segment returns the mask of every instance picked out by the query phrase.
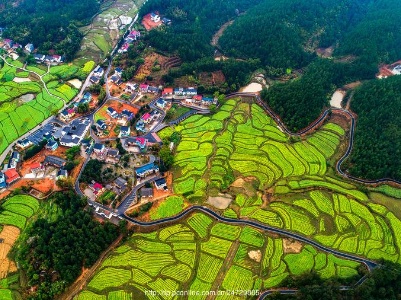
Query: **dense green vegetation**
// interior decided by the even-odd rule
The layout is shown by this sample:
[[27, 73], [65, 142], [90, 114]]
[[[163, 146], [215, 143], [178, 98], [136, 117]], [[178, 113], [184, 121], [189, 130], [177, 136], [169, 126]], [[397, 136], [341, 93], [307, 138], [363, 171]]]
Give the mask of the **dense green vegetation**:
[[[311, 246], [299, 244], [301, 250], [296, 253], [287, 253], [285, 246], [286, 241], [279, 237], [274, 237], [253, 228], [230, 225], [215, 221], [205, 214], [195, 212], [187, 220], [177, 224], [168, 226], [146, 234], [135, 233], [127, 241], [108, 256], [99, 268], [85, 289], [78, 295], [77, 300], [102, 298], [113, 299], [114, 293], [124, 293], [128, 299], [146, 297], [146, 291], [152, 290], [158, 292], [187, 290], [193, 292], [206, 293], [218, 287], [218, 291], [254, 290], [254, 294], [240, 299], [256, 295], [256, 291], [274, 287], [290, 276], [314, 270], [324, 274], [328, 273], [338, 276], [343, 283], [355, 282], [360, 276], [358, 269], [364, 270], [358, 263], [341, 259], [329, 254], [319, 252]], [[205, 299], [207, 295], [195, 295], [188, 296], [188, 299]]]
[[266, 299], [271, 299], [280, 300], [289, 299], [328, 300], [335, 300], [340, 299], [357, 300], [361, 299], [372, 300], [394, 300], [398, 299], [401, 292], [401, 270], [400, 265], [385, 261], [380, 268], [374, 269], [372, 273], [368, 275], [367, 280], [353, 290], [345, 291], [340, 290], [341, 283], [335, 278], [328, 280], [323, 280], [315, 273], [306, 273], [300, 276], [295, 276], [284, 281], [282, 285], [293, 288], [297, 288], [300, 290], [294, 295], [285, 295], [275, 294], [267, 297]]
[[62, 1], [40, 0], [27, 0], [18, 2], [10, 1], [5, 1], [5, 7], [0, 13], [0, 26], [7, 28], [3, 35], [4, 36], [24, 45], [28, 43], [33, 43], [35, 47], [39, 47], [39, 52], [47, 52], [53, 48], [57, 54], [65, 55], [68, 60], [72, 59], [79, 48], [82, 36], [77, 27], [88, 20], [97, 12], [100, 7], [99, 1], [93, 0], [84, 1], [76, 0]]
[[349, 171], [354, 176], [371, 179], [390, 178], [401, 180], [401, 158], [400, 154], [401, 144], [401, 117], [399, 113], [401, 109], [401, 77], [395, 76], [387, 79], [379, 80], [366, 83], [356, 90], [350, 106], [358, 115], [353, 149], [350, 158], [345, 164]]
[[[329, 167], [345, 133], [344, 129], [334, 123], [327, 123], [318, 131], [307, 137], [297, 140], [291, 139], [280, 131], [275, 123], [258, 105], [242, 100], [230, 99], [212, 116], [192, 116], [175, 127], [164, 129], [160, 134], [163, 139], [176, 131], [181, 134], [181, 140], [177, 147], [173, 168], [173, 189], [176, 194], [181, 195], [191, 202], [202, 204], [206, 202], [211, 205], [224, 210], [224, 215], [231, 218], [247, 218], [273, 226], [293, 231], [312, 238], [323, 245], [343, 251], [364, 256], [370, 259], [383, 259], [401, 262], [399, 248], [401, 237], [398, 227], [400, 223], [400, 216], [374, 197], [366, 194], [367, 190], [350, 183], [334, 178]], [[216, 206], [210, 197], [217, 196], [222, 192], [230, 194], [233, 200], [228, 199], [228, 208]], [[261, 196], [267, 189], [272, 196], [268, 206], [262, 208], [263, 201]], [[240, 184], [237, 180], [244, 179], [248, 180]], [[326, 271], [325, 276], [330, 277], [332, 273]]]
[[28, 243], [27, 239], [18, 250], [18, 260], [21, 267], [26, 271], [29, 286], [37, 286], [38, 288], [32, 299], [53, 299], [55, 295], [61, 293], [67, 285], [74, 281], [81, 272], [83, 267], [89, 267], [95, 262], [102, 251], [117, 237], [118, 231], [116, 227], [110, 223], [106, 223], [102, 225], [93, 219], [90, 213], [83, 208], [87, 202], [78, 197], [72, 192], [55, 194], [51, 199], [55, 204], [59, 206], [62, 212], [60, 216], [55, 220], [40, 218], [34, 222], [32, 226], [27, 230], [26, 238], [31, 237]]
[[209, 1], [203, 0], [190, 0], [186, 1], [176, 0], [171, 0], [167, 1], [161, 0], [153, 0], [144, 4], [140, 12], [142, 16], [152, 11], [158, 11], [173, 21], [173, 25], [161, 30], [153, 30], [149, 33], [148, 38], [153, 46], [170, 53], [176, 53], [185, 61], [193, 61], [206, 56], [211, 56], [213, 53], [213, 49], [210, 43], [212, 36], [219, 28], [223, 24], [236, 15], [234, 10], [244, 11], [250, 6], [259, 2], [260, 0], [251, 1], [245, 0], [224, 1], [214, 0]]

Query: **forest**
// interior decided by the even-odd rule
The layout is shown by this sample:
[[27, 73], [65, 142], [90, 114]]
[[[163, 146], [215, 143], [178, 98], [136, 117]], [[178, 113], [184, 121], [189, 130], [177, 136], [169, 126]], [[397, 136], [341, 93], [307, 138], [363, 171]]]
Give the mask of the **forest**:
[[239, 13], [260, 2], [262, 0], [235, 0], [231, 1], [211, 0], [189, 0], [185, 1], [179, 0], [155, 0], [151, 1], [147, 1], [140, 10], [140, 14], [144, 15], [152, 11], [157, 11], [164, 16], [172, 20], [173, 25], [160, 30], [152, 30], [147, 37], [152, 46], [169, 53], [177, 53], [183, 61], [194, 61], [200, 58], [213, 55], [214, 48], [209, 44], [213, 35], [224, 23], [233, 18]]
[[277, 83], [273, 85], [267, 90], [263, 90], [261, 94], [262, 99], [278, 114], [286, 125], [291, 131], [296, 132], [306, 127], [317, 118], [324, 108], [328, 106], [328, 102], [335, 89], [347, 83], [363, 78], [369, 78], [370, 74], [370, 70], [364, 70], [358, 67], [358, 62], [350, 63], [342, 63], [324, 59], [317, 59], [305, 69], [305, 73], [299, 78], [286, 83]]
[[33, 43], [38, 49], [38, 51], [46, 54], [51, 50], [60, 55], [64, 55], [68, 61], [74, 57], [80, 46], [82, 35], [77, 28], [89, 20], [95, 14], [96, 14], [100, 7], [99, 1], [93, 0], [79, 1], [81, 0], [61, 0], [57, 1], [47, 0], [25, 0], [23, 1], [6, 1], [4, 8], [0, 12], [0, 27], [5, 27], [6, 29], [3, 34], [3, 37], [9, 38], [25, 46], [28, 43]]
[[108, 222], [101, 224], [94, 220], [91, 213], [84, 208], [87, 202], [72, 192], [55, 193], [48, 201], [54, 201], [53, 205], [57, 205], [62, 213], [53, 221], [48, 218], [38, 218], [29, 229], [25, 238], [18, 250], [17, 256], [19, 264], [26, 273], [29, 286], [38, 286], [36, 291], [30, 299], [53, 299], [78, 277], [84, 267], [90, 267], [98, 258], [101, 253], [117, 238], [119, 230], [116, 226]]
[[391, 62], [400, 58], [401, 52], [399, 45], [401, 41], [401, 33], [399, 26], [401, 19], [401, 8], [398, 1], [392, 0], [375, 1], [371, 0], [314, 0], [310, 1], [296, 0], [265, 0], [236, 19], [232, 26], [228, 27], [220, 39], [220, 44], [227, 55], [237, 58], [259, 58], [263, 65], [284, 70], [288, 68], [296, 69], [306, 66], [316, 55], [314, 51], [318, 48], [334, 47], [334, 56], [351, 56], [350, 59], [358, 59], [361, 63], [369, 65], [373, 63]]
[[395, 76], [386, 79], [367, 82], [357, 89], [351, 102], [351, 109], [358, 115], [354, 140], [354, 145], [350, 157], [346, 163], [345, 167], [349, 173], [355, 176], [370, 179], [390, 178], [396, 179], [401, 181], [401, 82], [401, 76]]
[[288, 295], [274, 294], [264, 299], [277, 300], [336, 300], [340, 299], [347, 300], [393, 300], [400, 299], [401, 287], [401, 269], [399, 265], [395, 263], [384, 261], [381, 265], [370, 273], [362, 284], [350, 290], [344, 291], [339, 290], [342, 284], [338, 279], [334, 278], [327, 280], [323, 280], [315, 273], [308, 273], [288, 279], [282, 283], [282, 286], [299, 289], [295, 295]]

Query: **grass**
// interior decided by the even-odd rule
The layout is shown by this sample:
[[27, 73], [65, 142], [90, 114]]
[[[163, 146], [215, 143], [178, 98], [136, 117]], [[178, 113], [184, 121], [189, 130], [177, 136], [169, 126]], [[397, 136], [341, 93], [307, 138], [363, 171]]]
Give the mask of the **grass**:
[[111, 268], [106, 268], [97, 273], [93, 279], [90, 282], [88, 286], [95, 289], [100, 291], [109, 287], [120, 286], [128, 282], [131, 278], [131, 271], [123, 269], [118, 269], [109, 267]]
[[182, 197], [176, 196], [171, 196], [166, 199], [157, 207], [151, 209], [150, 212], [150, 216], [152, 220], [156, 220], [172, 216], [178, 213], [183, 209], [184, 205], [184, 201]]
[[[327, 272], [327, 260], [332, 266], [335, 274], [342, 276], [352, 276], [360, 265], [321, 253], [311, 246], [305, 246], [301, 252], [296, 254], [284, 254], [283, 241], [280, 237], [271, 238], [251, 227], [234, 226], [214, 221], [204, 214], [200, 213], [194, 213], [185, 222], [167, 226], [150, 233], [136, 233], [131, 236], [120, 246], [109, 254], [80, 296], [106, 297], [110, 299], [117, 297], [129, 297], [135, 286], [134, 295], [140, 297], [137, 291], [154, 290], [187, 290], [209, 291], [218, 277], [221, 281], [219, 290], [250, 290], [256, 287], [263, 289], [275, 287], [291, 274], [299, 274], [302, 269], [309, 270], [314, 269], [315, 261], [319, 261], [319, 272]], [[172, 237], [189, 233], [200, 235], [203, 237], [189, 241]], [[255, 261], [249, 257], [250, 251], [259, 251], [261, 260]], [[255, 200], [244, 199], [244, 206], [253, 204]], [[225, 235], [230, 235], [235, 241], [229, 241]], [[225, 236], [225, 239], [212, 235], [216, 234]]]
[[34, 198], [30, 196], [24, 195], [17, 195], [6, 199], [1, 205], [0, 216], [0, 224], [5, 225], [12, 225], [17, 227], [24, 230], [27, 220], [35, 214], [39, 207], [39, 202]]

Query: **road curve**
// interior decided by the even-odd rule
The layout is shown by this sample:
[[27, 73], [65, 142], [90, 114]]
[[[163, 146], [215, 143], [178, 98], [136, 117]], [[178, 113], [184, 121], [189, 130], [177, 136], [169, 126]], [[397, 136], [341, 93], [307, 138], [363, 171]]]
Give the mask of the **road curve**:
[[324, 110], [320, 116], [315, 121], [305, 128], [298, 132], [294, 133], [288, 130], [284, 124], [275, 112], [264, 102], [263, 102], [258, 94], [248, 93], [232, 93], [227, 96], [227, 98], [233, 98], [242, 96], [245, 97], [252, 97], [256, 99], [258, 104], [262, 106], [276, 122], [283, 131], [289, 135], [294, 136], [299, 136], [307, 132], [316, 126], [321, 122], [332, 112], [338, 111], [344, 113], [350, 117], [351, 121], [350, 131], [349, 138], [349, 143], [346, 151], [344, 155], [340, 158], [336, 164], [336, 170], [339, 174], [345, 178], [359, 183], [366, 184], [374, 184], [391, 183], [401, 185], [401, 181], [393, 180], [395, 179], [385, 178], [374, 180], [368, 180], [355, 177], [344, 172], [341, 167], [343, 163], [350, 155], [352, 150], [354, 139], [355, 127], [356, 121], [354, 115], [346, 109], [336, 108], [331, 108]]
[[320, 250], [343, 258], [364, 264], [368, 269], [370, 271], [378, 265], [378, 264], [373, 261], [357, 256], [339, 251], [322, 245], [304, 236], [287, 230], [266, 225], [252, 220], [236, 219], [228, 218], [220, 215], [207, 207], [194, 205], [174, 216], [149, 222], [145, 222], [139, 221], [125, 215], [119, 215], [124, 219], [138, 226], [148, 227], [178, 221], [190, 214], [190, 213], [198, 211], [202, 212], [214, 218], [219, 221], [230, 224], [239, 225], [248, 225], [262, 230], [267, 231], [285, 236], [313, 246]]

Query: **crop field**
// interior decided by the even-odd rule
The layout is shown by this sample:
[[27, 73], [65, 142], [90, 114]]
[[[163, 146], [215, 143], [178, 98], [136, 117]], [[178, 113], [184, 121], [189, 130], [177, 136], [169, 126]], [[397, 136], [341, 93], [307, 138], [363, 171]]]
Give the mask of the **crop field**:
[[[195, 213], [180, 223], [166, 227], [147, 234], [135, 233], [122, 245], [109, 254], [88, 284], [75, 299], [127, 299], [132, 295], [141, 299], [147, 291], [152, 290], [156, 291], [175, 290], [209, 291], [214, 286], [219, 286], [221, 290], [262, 290], [277, 286], [290, 275], [295, 275], [314, 270], [325, 276], [338, 276], [342, 278], [349, 278], [358, 275], [357, 269], [360, 264], [320, 252], [311, 246], [303, 245], [297, 253], [289, 253], [282, 238], [272, 236], [251, 227], [233, 226], [215, 221], [207, 215], [200, 213]], [[184, 233], [193, 237], [191, 243], [177, 237]], [[168, 297], [164, 299], [173, 299], [176, 297]], [[229, 239], [225, 238], [226, 232]]]
[[[257, 105], [231, 99], [224, 104], [214, 116], [192, 116], [173, 128], [166, 128], [159, 133], [163, 137], [167, 137], [175, 131], [180, 133], [182, 137], [181, 141], [177, 148], [174, 169], [174, 191], [178, 194], [183, 194], [189, 199], [193, 198], [197, 200], [206, 198], [210, 192], [215, 193], [225, 189], [231, 184], [231, 180], [224, 175], [231, 172], [237, 177], [252, 177], [256, 179], [260, 190], [273, 186], [277, 180], [299, 176], [325, 176], [327, 168], [327, 162], [338, 147], [344, 133], [344, 129], [333, 123], [329, 123], [310, 138], [290, 144], [288, 136], [281, 132], [271, 118]], [[201, 181], [205, 182], [206, 186], [196, 184]]]
[[30, 196], [24, 195], [16, 195], [6, 200], [1, 204], [0, 221], [0, 225], [11, 225], [16, 227], [20, 229], [24, 229], [26, 224], [27, 219], [31, 217], [39, 208], [39, 202], [34, 198]]
[[[78, 90], [68, 84], [60, 83], [59, 79], [85, 78], [89, 69], [93, 67], [94, 62], [89, 62], [82, 67], [71, 65], [52, 66], [47, 74], [47, 67], [41, 66], [28, 66], [26, 71], [22, 70], [22, 64], [18, 61], [6, 60], [11, 66], [5, 64], [0, 70], [0, 79], [2, 79], [0, 86], [0, 153], [21, 136], [33, 128], [54, 113], [55, 113], [63, 107], [64, 102], [68, 103], [77, 95]], [[50, 94], [44, 88], [39, 76], [43, 76], [43, 79], [48, 87]], [[27, 98], [24, 96], [31, 96]]]

